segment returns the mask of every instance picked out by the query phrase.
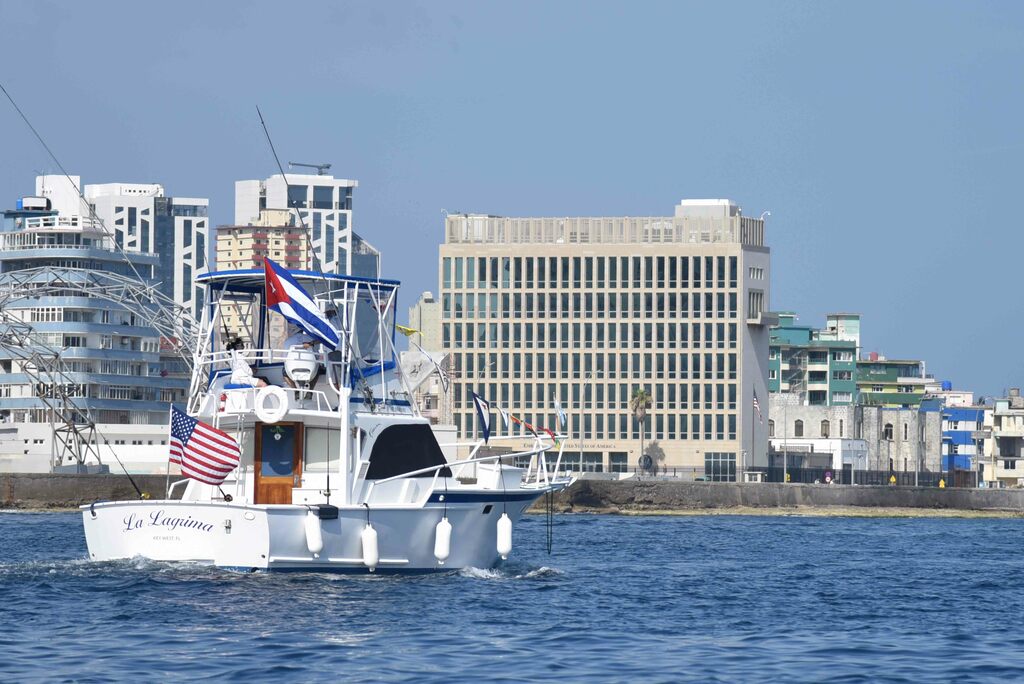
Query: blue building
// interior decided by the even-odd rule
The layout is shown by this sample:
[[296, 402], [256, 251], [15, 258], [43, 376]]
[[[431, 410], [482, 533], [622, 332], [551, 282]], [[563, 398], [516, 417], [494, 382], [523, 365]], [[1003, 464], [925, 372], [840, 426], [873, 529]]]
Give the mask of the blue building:
[[979, 451], [983, 441], [976, 436], [983, 430], [985, 407], [969, 406], [971, 407], [945, 407], [941, 410], [942, 422], [942, 469], [977, 470]]

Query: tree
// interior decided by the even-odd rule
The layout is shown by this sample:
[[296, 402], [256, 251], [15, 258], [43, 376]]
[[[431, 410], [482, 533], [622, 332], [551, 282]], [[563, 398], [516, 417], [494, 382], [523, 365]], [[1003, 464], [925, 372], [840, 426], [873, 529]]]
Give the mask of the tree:
[[644, 448], [643, 444], [644, 436], [644, 421], [647, 414], [647, 409], [651, 408], [652, 402], [651, 396], [643, 387], [637, 387], [634, 391], [629, 403], [629, 407], [640, 427], [641, 453], [641, 461], [644, 454]]

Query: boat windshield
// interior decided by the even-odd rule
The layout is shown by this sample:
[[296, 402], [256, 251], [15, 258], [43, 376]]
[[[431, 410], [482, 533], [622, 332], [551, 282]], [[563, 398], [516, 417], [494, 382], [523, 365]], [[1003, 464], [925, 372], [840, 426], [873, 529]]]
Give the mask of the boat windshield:
[[[446, 461], [429, 424], [397, 424], [386, 427], [375, 440], [370, 457], [370, 462], [365, 479], [384, 479], [444, 464]], [[451, 477], [451, 471], [447, 467], [440, 470], [440, 477]]]

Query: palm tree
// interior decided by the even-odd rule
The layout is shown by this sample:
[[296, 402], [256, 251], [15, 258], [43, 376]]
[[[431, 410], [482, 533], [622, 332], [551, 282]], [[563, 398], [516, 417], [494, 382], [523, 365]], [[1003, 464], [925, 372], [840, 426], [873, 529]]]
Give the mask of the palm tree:
[[643, 387], [637, 387], [634, 391], [629, 403], [629, 407], [640, 427], [641, 453], [641, 462], [644, 454], [643, 439], [644, 441], [644, 423], [647, 413], [647, 409], [651, 407], [652, 403], [651, 395]]

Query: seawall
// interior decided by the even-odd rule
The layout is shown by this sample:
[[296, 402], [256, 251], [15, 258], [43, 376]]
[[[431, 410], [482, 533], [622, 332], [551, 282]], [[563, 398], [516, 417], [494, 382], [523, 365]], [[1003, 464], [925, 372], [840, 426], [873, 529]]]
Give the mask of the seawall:
[[[658, 480], [580, 480], [555, 497], [555, 510], [567, 512], [614, 512], [631, 513], [725, 511], [731, 510], [776, 511], [864, 509], [906, 509], [907, 513], [931, 511], [975, 511], [1024, 515], [1024, 489], [947, 489], [879, 486], [828, 486], [822, 485], [713, 483]], [[0, 474], [0, 508], [39, 509], [65, 509], [102, 500], [135, 499], [137, 495], [127, 477], [120, 475]], [[154, 498], [162, 498], [166, 480], [160, 475], [134, 475], [134, 479], [140, 488]], [[543, 510], [543, 499], [533, 509]]]
[[718, 509], [764, 509], [820, 509], [825, 512], [829, 509], [911, 509], [941, 511], [984, 511], [1024, 515], [1024, 489], [977, 489], [894, 487], [884, 486], [837, 486], [767, 483], [757, 484], [682, 482], [658, 480], [580, 480], [555, 497], [555, 509], [561, 511], [584, 512], [616, 512], [631, 513], [712, 511]]
[[[125, 475], [25, 474], [0, 473], [0, 508], [38, 509], [57, 508], [72, 508], [100, 500], [137, 499], [138, 495]], [[154, 498], [163, 498], [167, 477], [159, 475], [132, 475], [133, 479], [142, 491]], [[178, 487], [176, 494], [180, 496], [182, 488]]]

